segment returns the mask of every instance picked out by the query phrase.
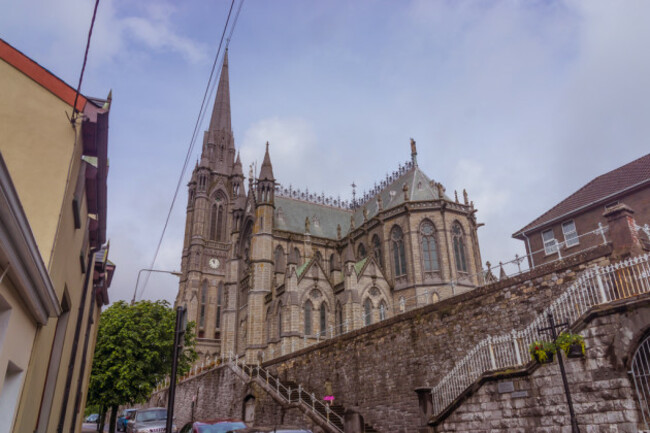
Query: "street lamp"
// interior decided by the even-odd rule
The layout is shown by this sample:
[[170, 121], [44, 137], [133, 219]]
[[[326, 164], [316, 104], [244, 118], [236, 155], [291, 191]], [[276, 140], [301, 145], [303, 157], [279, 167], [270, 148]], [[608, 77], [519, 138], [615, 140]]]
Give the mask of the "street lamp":
[[161, 270], [153, 269], [142, 269], [138, 272], [138, 276], [136, 280], [133, 297], [130, 305], [134, 305], [136, 298], [137, 290], [140, 277], [142, 272], [144, 271], [160, 273], [165, 273], [177, 276], [177, 277], [181, 277], [182, 273], [174, 271]]

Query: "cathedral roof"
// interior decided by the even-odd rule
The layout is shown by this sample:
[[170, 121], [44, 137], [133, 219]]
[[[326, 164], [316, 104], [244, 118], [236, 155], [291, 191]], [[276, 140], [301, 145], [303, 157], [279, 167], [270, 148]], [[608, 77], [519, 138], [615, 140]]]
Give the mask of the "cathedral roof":
[[[431, 185], [431, 181], [418, 166], [414, 166], [407, 171], [370, 199], [364, 204], [355, 210], [354, 217], [355, 227], [361, 226], [364, 221], [363, 209], [366, 208], [368, 220], [379, 213], [378, 198], [381, 197], [382, 209], [387, 210], [399, 206], [405, 202], [403, 188], [406, 184], [408, 188], [409, 201], [420, 201], [435, 200], [440, 198], [437, 189]], [[448, 197], [444, 196], [448, 200], [452, 200]]]
[[[430, 180], [417, 166], [413, 166], [360, 206], [354, 210], [350, 209], [281, 196], [276, 194], [275, 199], [275, 224], [274, 228], [295, 233], [305, 233], [305, 219], [310, 218], [310, 234], [315, 236], [332, 239], [338, 239], [337, 226], [341, 226], [341, 237], [345, 237], [349, 233], [351, 216], [354, 220], [354, 228], [360, 227], [364, 222], [364, 207], [367, 213], [366, 218], [370, 219], [379, 213], [378, 198], [381, 197], [382, 209], [387, 210], [398, 206], [404, 203], [404, 185], [408, 186], [409, 201], [420, 201], [435, 200], [440, 198], [437, 188], [433, 187]], [[445, 195], [445, 199], [452, 200]]]
[[342, 229], [341, 237], [346, 235], [349, 227], [350, 216], [352, 215], [352, 211], [348, 209], [339, 208], [276, 195], [274, 200], [275, 208], [274, 228], [295, 233], [305, 233], [305, 219], [309, 218], [311, 222], [310, 227], [310, 234], [315, 236], [332, 239], [337, 239], [337, 226], [340, 225]]

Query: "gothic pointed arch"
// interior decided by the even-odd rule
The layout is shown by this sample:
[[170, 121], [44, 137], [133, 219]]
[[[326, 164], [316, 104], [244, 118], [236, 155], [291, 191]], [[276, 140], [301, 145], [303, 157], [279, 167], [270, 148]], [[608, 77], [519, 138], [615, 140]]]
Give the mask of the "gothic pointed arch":
[[373, 307], [372, 302], [370, 298], [366, 298], [363, 304], [364, 312], [364, 325], [367, 326], [371, 324], [372, 324], [372, 313]]
[[278, 245], [275, 249], [274, 254], [274, 271], [280, 273], [284, 273], [286, 268], [286, 258], [284, 250], [282, 246]]
[[325, 302], [322, 302], [320, 306], [319, 313], [319, 325], [321, 335], [325, 335], [327, 331], [327, 306]]
[[372, 244], [373, 255], [378, 265], [382, 268], [383, 268], [383, 256], [382, 252], [381, 241], [378, 235], [377, 234], [373, 235], [371, 242]]
[[461, 225], [458, 221], [455, 221], [452, 226], [452, 239], [454, 255], [456, 266], [457, 271], [466, 273], [468, 270], [466, 250], [466, 243], [464, 231]]
[[421, 222], [419, 229], [420, 244], [422, 261], [422, 268], [426, 275], [428, 273], [438, 272], [440, 269], [438, 248], [436, 238], [436, 232], [434, 224], [428, 219], [426, 219]]
[[311, 335], [312, 333], [312, 319], [313, 305], [310, 299], [305, 302], [304, 309], [304, 335]]
[[391, 230], [391, 245], [393, 260], [393, 269], [395, 277], [400, 277], [406, 275], [406, 260], [404, 242], [404, 237], [402, 229], [399, 225], [395, 225]]
[[227, 211], [228, 201], [227, 196], [221, 188], [219, 188], [211, 194], [211, 203], [209, 219], [209, 240], [223, 242], [227, 241], [226, 228]]
[[364, 244], [360, 242], [357, 248], [357, 260], [361, 260], [365, 258], [367, 254], [367, 252]]

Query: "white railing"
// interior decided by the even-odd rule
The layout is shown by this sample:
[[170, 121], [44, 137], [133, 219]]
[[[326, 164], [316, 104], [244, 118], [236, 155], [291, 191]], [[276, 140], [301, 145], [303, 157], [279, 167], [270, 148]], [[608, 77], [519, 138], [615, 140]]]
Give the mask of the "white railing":
[[340, 426], [343, 426], [344, 421], [342, 417], [330, 409], [329, 405], [323, 403], [316, 397], [314, 393], [307, 393], [300, 384], [295, 388], [287, 387], [282, 384], [278, 378], [272, 376], [269, 371], [263, 368], [259, 363], [256, 365], [250, 365], [246, 363], [244, 358], [234, 355], [230, 352], [228, 355], [228, 360], [230, 365], [249, 377], [251, 380], [256, 379], [270, 392], [274, 392], [276, 396], [289, 403], [294, 403], [301, 404], [305, 410], [309, 411], [318, 417], [337, 432], [344, 433]]
[[529, 362], [528, 346], [539, 337], [539, 328], [547, 325], [547, 314], [552, 314], [556, 323], [564, 322], [573, 323], [594, 306], [650, 292], [650, 253], [604, 267], [595, 266], [584, 271], [576, 281], [529, 324], [526, 328], [509, 332], [496, 337], [489, 336], [480, 342], [442, 378], [438, 384], [432, 388], [433, 407], [435, 416], [439, 415], [486, 372], [502, 369], [523, 366]]

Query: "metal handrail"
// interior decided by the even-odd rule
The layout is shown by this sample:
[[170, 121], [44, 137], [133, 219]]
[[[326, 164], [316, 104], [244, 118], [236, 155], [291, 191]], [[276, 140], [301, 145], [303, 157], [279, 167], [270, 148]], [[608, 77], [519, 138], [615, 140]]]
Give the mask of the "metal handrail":
[[[337, 419], [342, 426], [344, 421], [342, 417], [331, 410], [329, 406], [324, 404], [316, 398], [314, 393], [306, 393], [300, 384], [297, 388], [286, 387], [282, 384], [279, 379], [271, 375], [269, 371], [265, 369], [260, 365], [250, 365], [245, 363], [244, 359], [237, 356], [229, 352], [228, 358], [231, 365], [238, 368], [252, 380], [256, 378], [264, 383], [269, 391], [273, 391], [279, 397], [289, 403], [294, 403], [303, 404], [306, 409], [310, 410], [335, 430], [344, 433], [332, 420]], [[291, 396], [294, 391], [298, 391], [298, 395], [296, 399], [292, 400]], [[264, 372], [264, 377], [259, 373]], [[286, 392], [286, 396], [281, 391]], [[318, 407], [322, 412], [317, 410]]]
[[594, 306], [604, 304], [650, 292], [650, 254], [646, 254], [603, 267], [595, 266], [587, 269], [557, 298], [525, 328], [521, 330], [514, 330], [496, 337], [490, 336], [481, 341], [442, 378], [432, 389], [434, 415], [440, 415], [469, 387], [479, 379], [484, 373], [495, 370], [525, 366], [529, 361], [527, 355], [529, 345], [539, 338], [539, 328], [545, 325], [548, 314], [552, 314], [556, 322], [565, 321], [574, 323]]

